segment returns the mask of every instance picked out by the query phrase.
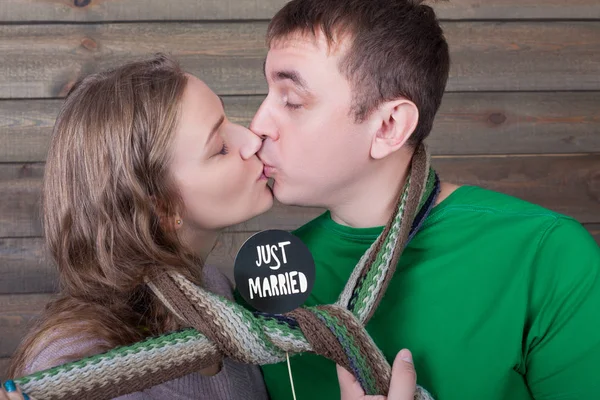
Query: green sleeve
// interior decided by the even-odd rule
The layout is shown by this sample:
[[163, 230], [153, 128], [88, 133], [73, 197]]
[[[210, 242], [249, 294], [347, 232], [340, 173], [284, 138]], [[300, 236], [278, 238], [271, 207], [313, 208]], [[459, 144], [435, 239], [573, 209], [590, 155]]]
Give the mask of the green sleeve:
[[570, 219], [561, 218], [549, 227], [540, 241], [531, 278], [529, 326], [524, 339], [524, 354], [526, 362], [525, 377], [533, 398], [540, 400], [600, 399], [600, 249], [589, 233], [578, 223]]

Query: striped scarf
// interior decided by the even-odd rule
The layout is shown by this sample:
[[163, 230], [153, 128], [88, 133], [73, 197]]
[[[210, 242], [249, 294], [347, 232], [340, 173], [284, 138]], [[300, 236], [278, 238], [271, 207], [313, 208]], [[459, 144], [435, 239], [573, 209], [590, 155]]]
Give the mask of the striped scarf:
[[[397, 202], [395, 211], [379, 237], [359, 260], [336, 304], [311, 307], [304, 306], [283, 315], [252, 312], [224, 298], [195, 285], [175, 273], [165, 274], [148, 284], [161, 301], [189, 328], [111, 350], [107, 352], [14, 380], [25, 392], [38, 399], [108, 399], [142, 390], [189, 374], [218, 363], [226, 356], [247, 364], [264, 365], [286, 361], [286, 356], [306, 352], [316, 353], [331, 360], [352, 372], [367, 395], [388, 394], [391, 376], [391, 366], [364, 328], [379, 304], [393, 275], [403, 250], [415, 234], [433, 206], [439, 190], [439, 179], [429, 163], [429, 155], [422, 144], [414, 153], [409, 175]], [[430, 393], [418, 386], [414, 399], [424, 400], [431, 399]]]

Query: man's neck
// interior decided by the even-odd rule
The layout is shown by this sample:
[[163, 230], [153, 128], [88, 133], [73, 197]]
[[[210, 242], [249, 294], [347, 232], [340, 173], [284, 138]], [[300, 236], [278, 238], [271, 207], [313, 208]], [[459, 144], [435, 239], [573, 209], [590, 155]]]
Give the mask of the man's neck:
[[[357, 182], [356, 188], [352, 188], [346, 195], [344, 199], [329, 207], [332, 220], [341, 225], [358, 228], [364, 228], [382, 226], [386, 225], [395, 210], [400, 193], [408, 176], [409, 161], [391, 163], [376, 171], [361, 182]], [[434, 206], [438, 206], [445, 199], [460, 186], [441, 181], [440, 190]]]
[[346, 193], [344, 197], [329, 207], [332, 219], [338, 224], [359, 228], [384, 226], [392, 216], [408, 173], [408, 166], [411, 159], [405, 159], [387, 163], [366, 176]]

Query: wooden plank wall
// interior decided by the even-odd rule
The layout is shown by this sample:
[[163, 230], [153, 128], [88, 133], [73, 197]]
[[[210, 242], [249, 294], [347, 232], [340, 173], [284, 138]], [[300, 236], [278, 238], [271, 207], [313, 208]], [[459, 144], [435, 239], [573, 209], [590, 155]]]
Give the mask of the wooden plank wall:
[[[55, 290], [56, 274], [45, 256], [38, 208], [42, 175], [50, 130], [63, 96], [79, 76], [158, 51], [170, 52], [179, 58], [186, 69], [202, 78], [225, 99], [227, 113], [238, 123], [247, 124], [267, 91], [261, 68], [266, 52], [263, 39], [268, 20], [286, 0], [169, 0], [3, 0], [0, 4], [0, 300], [0, 381], [9, 358], [30, 322]], [[444, 180], [478, 185], [515, 195], [579, 219], [600, 244], [600, 3], [596, 0], [456, 0], [435, 5], [450, 44], [453, 65], [446, 95], [429, 143], [435, 156], [434, 161]], [[227, 270], [240, 244], [252, 233], [265, 228], [293, 229], [318, 214], [321, 210], [276, 206], [268, 213], [229, 230], [223, 236], [210, 261]]]

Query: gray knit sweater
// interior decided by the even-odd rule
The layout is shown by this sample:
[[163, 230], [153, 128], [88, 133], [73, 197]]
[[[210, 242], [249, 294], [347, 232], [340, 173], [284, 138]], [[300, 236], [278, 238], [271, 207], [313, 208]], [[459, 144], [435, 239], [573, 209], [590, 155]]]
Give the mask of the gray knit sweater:
[[[259, 400], [268, 399], [262, 376], [259, 367], [242, 364], [229, 359], [225, 359], [220, 372], [213, 376], [204, 376], [197, 372], [156, 386], [140, 392], [119, 397], [118, 400], [148, 400], [152, 399], [193, 400], [223, 400], [236, 399]], [[78, 354], [89, 354], [89, 349], [95, 348], [99, 341], [92, 338], [74, 337], [54, 340], [48, 337], [48, 343], [35, 359], [27, 365], [25, 373], [29, 374], [79, 359]], [[232, 299], [232, 288], [228, 279], [214, 267], [207, 265], [204, 269], [204, 281], [206, 288], [216, 293]]]

